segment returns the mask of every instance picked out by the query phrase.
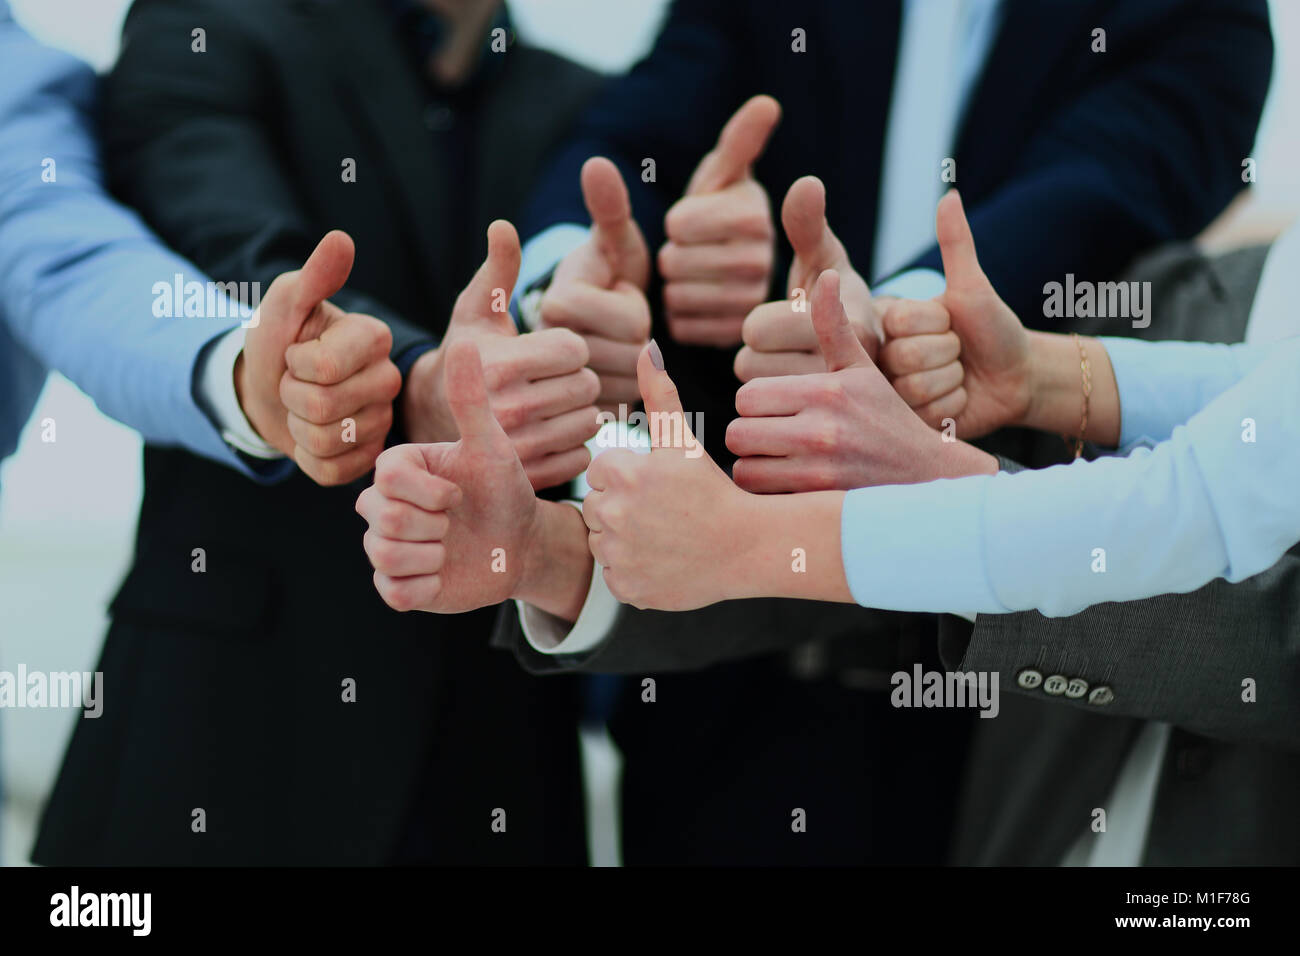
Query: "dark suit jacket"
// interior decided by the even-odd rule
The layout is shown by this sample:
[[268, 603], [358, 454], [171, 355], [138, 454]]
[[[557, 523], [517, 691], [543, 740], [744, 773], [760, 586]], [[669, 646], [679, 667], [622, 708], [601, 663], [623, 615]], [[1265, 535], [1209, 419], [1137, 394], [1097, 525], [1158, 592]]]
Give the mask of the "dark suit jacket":
[[[43, 863], [380, 863], [403, 859], [443, 862], [585, 862], [575, 683], [535, 682], [487, 646], [494, 610], [456, 617], [393, 613], [374, 592], [353, 504], [363, 485], [321, 489], [299, 474], [268, 488], [180, 450], [145, 449], [145, 488], [134, 561], [115, 602], [102, 660], [108, 704], [101, 720], [79, 722], [44, 821], [34, 858]], [[343, 228], [357, 240], [357, 262], [339, 304], [373, 313], [393, 324], [397, 349], [440, 335], [455, 297], [483, 255], [487, 222], [514, 214], [543, 155], [596, 88], [596, 76], [547, 53], [514, 46], [469, 92], [441, 99], [425, 84], [380, 3], [237, 0], [139, 0], [126, 22], [124, 53], [108, 83], [105, 137], [112, 183], [168, 242], [220, 281], [256, 280], [266, 287], [279, 272], [298, 267], [328, 228]], [[207, 53], [191, 53], [191, 30], [205, 29]], [[190, 832], [194, 808], [206, 810], [207, 833]], [[192, 548], [206, 550], [206, 573], [191, 572]], [[341, 181], [343, 159], [356, 160], [356, 183]], [[492, 812], [506, 810], [506, 833], [492, 833]], [[356, 683], [356, 703], [342, 703], [342, 682]]]
[[[1112, 279], [1143, 249], [1198, 233], [1242, 189], [1241, 164], [1250, 151], [1270, 77], [1272, 46], [1265, 0], [1075, 0], [1004, 0], [999, 30], [956, 136], [956, 172], [985, 270], [1006, 301], [1030, 324], [1043, 324], [1043, 283], [1066, 278]], [[649, 57], [603, 92], [540, 184], [521, 226], [526, 237], [556, 223], [589, 221], [577, 188], [579, 166], [591, 155], [608, 155], [620, 164], [632, 194], [634, 210], [653, 250], [663, 240], [662, 218], [732, 112], [751, 94], [771, 93], [784, 105], [783, 119], [755, 170], [777, 208], [794, 179], [814, 173], [827, 183], [829, 221], [860, 271], [870, 268], [877, 222], [883, 144], [894, 74], [903, 0], [817, 0], [792, 7], [786, 0], [677, 0]], [[703, 441], [716, 459], [730, 461], [722, 439], [735, 410], [731, 352], [676, 345], [660, 326], [657, 336], [687, 407], [703, 411], [710, 425]], [[782, 296], [789, 250], [782, 236], [773, 293]], [[1107, 53], [1093, 53], [1091, 31], [1101, 25], [1107, 32]], [[806, 30], [807, 53], [792, 52], [791, 30]], [[656, 182], [642, 181], [642, 162], [654, 159]], [[941, 269], [936, 247], [915, 264]]]
[[[1037, 613], [979, 616], [975, 627], [955, 617], [942, 617], [939, 635], [942, 658], [948, 670], [998, 672], [1002, 707], [997, 719], [977, 720], [953, 851], [955, 863], [1057, 865], [1108, 797], [1144, 720], [1159, 720], [1175, 725], [1163, 766], [1144, 861], [1153, 865], [1295, 864], [1300, 858], [1300, 697], [1300, 551], [1298, 547], [1270, 570], [1235, 585], [1219, 580], [1195, 592], [1095, 607], [1068, 618], [1048, 619]], [[494, 641], [514, 649], [524, 667], [539, 673], [582, 671], [637, 673], [696, 668], [804, 643], [812, 619], [863, 640], [875, 613], [854, 607], [763, 600], [723, 603], [683, 614], [624, 608], [608, 640], [584, 655], [543, 655], [527, 645], [512, 608], [504, 608]], [[1232, 342], [1242, 339], [1266, 250], [1253, 248], [1208, 260], [1189, 245], [1162, 249], [1139, 262], [1124, 278], [1151, 282], [1155, 314], [1147, 338]], [[1026, 667], [1111, 687], [1114, 699], [1100, 705], [1017, 688], [1016, 675]], [[1242, 702], [1242, 680], [1255, 679], [1257, 700]]]

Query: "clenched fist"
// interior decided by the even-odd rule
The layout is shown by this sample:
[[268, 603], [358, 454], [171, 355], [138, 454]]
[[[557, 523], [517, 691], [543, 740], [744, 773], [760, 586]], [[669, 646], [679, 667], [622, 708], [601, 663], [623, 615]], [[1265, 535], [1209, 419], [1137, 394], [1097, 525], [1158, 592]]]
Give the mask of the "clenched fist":
[[734, 366], [737, 377], [744, 383], [758, 377], [825, 372], [826, 368], [812, 323], [808, 304], [816, 278], [824, 271], [833, 268], [840, 276], [842, 301], [851, 325], [869, 355], [875, 356], [880, 341], [877, 308], [865, 279], [854, 269], [845, 249], [827, 223], [825, 187], [818, 178], [810, 176], [796, 181], [788, 192], [782, 207], [782, 222], [795, 254], [787, 280], [788, 299], [759, 305], [745, 319], [743, 329], [744, 346], [737, 355]]
[[670, 334], [678, 343], [722, 347], [739, 345], [745, 315], [768, 298], [773, 265], [775, 232], [767, 191], [752, 176], [752, 167], [762, 153], [781, 116], [780, 105], [770, 96], [756, 96], [747, 101], [726, 124], [714, 149], [705, 155], [693, 175], [683, 197], [668, 212], [664, 221], [667, 241], [658, 254], [659, 269], [664, 281], [663, 299]]
[[420, 356], [410, 372], [402, 400], [406, 434], [415, 442], [454, 441], [459, 435], [448, 386], [446, 364], [450, 349], [459, 342], [473, 343], [480, 352], [489, 404], [516, 451], [534, 488], [548, 487], [570, 480], [585, 469], [591, 457], [584, 444], [599, 429], [594, 402], [600, 389], [597, 375], [585, 367], [591, 357], [585, 340], [569, 329], [553, 328], [520, 335], [507, 308], [518, 275], [521, 253], [517, 233], [510, 223], [499, 220], [489, 225], [487, 259], [458, 298], [441, 347]]
[[345, 285], [354, 261], [354, 243], [346, 233], [334, 230], [325, 236], [300, 271], [282, 274], [273, 282], [250, 323], [235, 370], [236, 395], [250, 423], [264, 440], [295, 460], [304, 473], [321, 485], [346, 484], [371, 471], [393, 421], [392, 403], [401, 388], [401, 376], [389, 358], [391, 332], [383, 322], [370, 316], [345, 312], [326, 300]]
[[567, 329], [581, 336], [588, 351], [590, 368], [600, 377], [599, 403], [606, 408], [636, 401], [635, 359], [650, 336], [651, 316], [645, 293], [649, 278], [649, 253], [642, 233], [632, 216], [629, 194], [617, 169], [610, 160], [598, 156], [585, 162], [581, 174], [582, 193], [593, 225], [588, 240], [568, 254], [558, 265], [540, 304], [540, 318], [543, 329]]

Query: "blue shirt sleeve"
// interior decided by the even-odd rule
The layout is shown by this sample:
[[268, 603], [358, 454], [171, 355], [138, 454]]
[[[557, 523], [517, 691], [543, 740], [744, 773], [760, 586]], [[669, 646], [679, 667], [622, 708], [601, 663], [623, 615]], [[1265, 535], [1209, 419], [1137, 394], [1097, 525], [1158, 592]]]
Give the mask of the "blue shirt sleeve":
[[1182, 424], [1245, 376], [1271, 352], [1271, 346], [1144, 341], [1128, 338], [1106, 337], [1100, 339], [1108, 354], [1115, 376], [1120, 398], [1121, 432], [1119, 447], [1124, 448], [1139, 442], [1156, 443], [1168, 439], [1177, 425]]
[[1250, 373], [1228, 388], [1153, 449], [1140, 449], [1131, 455], [1014, 474], [976, 476], [921, 485], [858, 489], [847, 494], [842, 514], [842, 553], [850, 591], [860, 605], [908, 611], [1000, 613], [1036, 609], [1049, 616], [1067, 616], [1094, 604], [1192, 591], [1219, 577], [1235, 583], [1267, 569], [1300, 540], [1300, 497], [1294, 491], [1300, 466], [1300, 337], [1272, 347], [1261, 361], [1259, 350], [1230, 349], [1221, 356], [1230, 368], [1235, 361], [1254, 363]]
[[0, 85], [0, 290], [0, 323], [23, 348], [47, 367], [62, 372], [93, 399], [106, 414], [138, 430], [148, 442], [180, 446], [264, 481], [285, 473], [257, 474], [223, 441], [216, 426], [199, 408], [195, 394], [195, 367], [204, 346], [239, 323], [238, 306], [232, 303], [221, 318], [192, 318], [155, 315], [156, 285], [209, 281], [193, 264], [167, 251], [134, 213], [117, 204], [105, 193], [91, 113], [96, 97], [96, 76], [83, 62], [37, 43], [8, 17], [0, 17], [0, 62], [5, 63], [5, 82]]

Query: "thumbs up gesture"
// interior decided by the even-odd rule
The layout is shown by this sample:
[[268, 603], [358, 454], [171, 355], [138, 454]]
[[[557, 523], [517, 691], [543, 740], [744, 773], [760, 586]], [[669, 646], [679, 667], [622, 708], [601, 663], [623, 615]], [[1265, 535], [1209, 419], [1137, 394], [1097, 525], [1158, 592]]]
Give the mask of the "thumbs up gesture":
[[704, 156], [689, 182], [684, 196], [668, 211], [664, 222], [667, 241], [658, 254], [659, 270], [664, 279], [664, 303], [669, 332], [678, 343], [722, 347], [739, 345], [745, 316], [768, 297], [771, 280], [775, 232], [767, 192], [752, 176], [752, 167], [762, 153], [782, 114], [778, 102], [769, 96], [755, 96], [742, 105], [723, 128], [715, 148]]
[[649, 253], [643, 236], [633, 217], [628, 191], [615, 164], [601, 156], [587, 160], [581, 172], [582, 194], [593, 224], [590, 237], [560, 262], [538, 307], [542, 329], [567, 329], [581, 336], [588, 350], [590, 367], [599, 377], [599, 403], [607, 407], [636, 401], [635, 363], [637, 355], [649, 337], [652, 319], [645, 293], [649, 278]]
[[401, 386], [401, 375], [389, 359], [391, 332], [383, 322], [370, 316], [345, 312], [327, 300], [345, 285], [353, 264], [355, 247], [346, 232], [334, 231], [326, 234], [300, 271], [282, 274], [271, 284], [250, 325], [234, 371], [236, 395], [247, 418], [263, 440], [293, 458], [304, 473], [321, 485], [346, 484], [371, 471], [393, 421], [392, 403]]
[[1031, 337], [1012, 310], [1000, 298], [980, 267], [972, 234], [958, 193], [953, 189], [940, 201], [936, 215], [936, 231], [946, 278], [946, 291], [931, 301], [894, 300], [886, 308], [881, 322], [889, 341], [881, 350], [881, 362], [901, 396], [933, 427], [940, 427], [945, 417], [953, 420], [957, 437], [976, 438], [1007, 425], [1023, 422], [1029, 414], [1033, 384], [1031, 380]]
[[739, 457], [732, 472], [737, 486], [758, 493], [796, 492], [855, 488], [883, 484], [903, 484], [998, 470], [996, 459], [962, 442], [946, 442], [908, 407], [871, 359], [850, 322], [840, 297], [840, 276], [829, 269], [818, 278], [811, 297], [812, 325], [827, 372], [755, 379], [740, 387], [735, 400], [739, 417], [730, 424], [726, 438], [728, 448]]
[[745, 344], [736, 357], [735, 372], [742, 382], [765, 376], [814, 373], [826, 371], [810, 319], [808, 301], [815, 281], [827, 269], [835, 270], [840, 276], [842, 300], [852, 328], [868, 353], [875, 356], [880, 338], [876, 305], [866, 282], [854, 269], [844, 247], [829, 226], [826, 216], [826, 191], [820, 179], [810, 176], [797, 180], [788, 192], [782, 207], [782, 222], [795, 254], [787, 282], [788, 299], [759, 305], [745, 318], [742, 333]]
[[584, 501], [583, 514], [589, 530], [588, 545], [613, 595], [625, 603], [668, 610], [685, 610], [711, 604], [724, 596], [710, 576], [735, 558], [736, 538], [715, 530], [751, 524], [743, 503], [747, 498], [708, 456], [693, 435], [674, 383], [666, 372], [658, 345], [652, 341], [639, 357], [637, 368], [639, 387], [649, 425], [652, 448], [648, 455], [616, 448], [597, 455], [586, 475], [592, 490]]
[[452, 441], [460, 435], [451, 402], [446, 363], [451, 348], [459, 342], [473, 343], [481, 356], [484, 381], [490, 407], [510, 439], [534, 488], [542, 488], [568, 481], [584, 470], [591, 457], [584, 444], [599, 428], [594, 404], [600, 385], [596, 375], [586, 367], [590, 354], [584, 339], [569, 329], [553, 328], [520, 335], [509, 312], [509, 301], [518, 276], [521, 253], [517, 234], [512, 224], [498, 219], [488, 227], [488, 257], [457, 300], [441, 346], [419, 358], [409, 374], [402, 402], [407, 435], [415, 442]]
[[362, 544], [375, 569], [374, 583], [382, 598], [394, 609], [453, 613], [503, 602], [515, 592], [526, 565], [525, 556], [538, 531], [537, 498], [512, 443], [492, 411], [479, 353], [473, 342], [461, 340], [447, 347], [444, 365], [449, 409], [460, 437], [453, 443], [396, 445], [379, 456], [374, 484], [359, 496], [356, 510], [370, 523]]

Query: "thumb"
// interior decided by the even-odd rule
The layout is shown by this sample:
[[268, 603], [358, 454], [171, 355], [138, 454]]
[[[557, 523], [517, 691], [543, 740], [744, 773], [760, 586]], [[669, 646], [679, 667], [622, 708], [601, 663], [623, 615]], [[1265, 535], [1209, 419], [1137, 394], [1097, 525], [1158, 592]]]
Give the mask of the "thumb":
[[637, 365], [638, 383], [648, 421], [652, 445], [655, 450], [667, 448], [693, 448], [696, 443], [688, 428], [676, 385], [665, 371], [662, 352], [653, 338], [641, 352]]
[[620, 172], [613, 162], [603, 157], [592, 157], [583, 165], [580, 178], [584, 201], [593, 224], [593, 240], [615, 279], [625, 278], [643, 289], [648, 281], [648, 264], [644, 241], [633, 217], [629, 193]]
[[486, 442], [499, 437], [504, 439], [505, 435], [491, 410], [484, 381], [481, 359], [476, 344], [463, 340], [449, 344], [445, 362], [445, 384], [447, 403], [463, 442], [469, 444]]
[[812, 276], [825, 270], [846, 265], [843, 247], [830, 228], [826, 218], [826, 193], [824, 184], [816, 176], [806, 176], [792, 184], [783, 203], [782, 212], [782, 223], [796, 256]]
[[244, 350], [245, 361], [260, 369], [260, 374], [275, 374], [277, 379], [285, 367], [284, 352], [292, 343], [317, 337], [330, 317], [320, 306], [344, 286], [350, 274], [355, 254], [354, 242], [346, 232], [335, 230], [325, 235], [300, 269], [282, 274], [274, 280], [246, 325], [249, 331]]
[[603, 157], [591, 157], [582, 167], [580, 178], [583, 198], [594, 227], [608, 233], [610, 239], [620, 239], [624, 231], [633, 225], [630, 197], [620, 172], [613, 162]]
[[294, 299], [295, 311], [304, 318], [322, 302], [337, 294], [346, 283], [353, 265], [355, 254], [354, 242], [347, 232], [334, 229], [323, 237], [298, 274]]
[[745, 102], [728, 121], [721, 132], [717, 145], [701, 160], [686, 190], [687, 196], [718, 191], [746, 177], [766, 146], [781, 116], [781, 107], [775, 99], [766, 95], [758, 95]]
[[851, 327], [840, 299], [840, 278], [837, 272], [828, 269], [819, 275], [811, 297], [812, 320], [822, 354], [831, 373], [848, 367], [874, 364]]
[[453, 314], [453, 322], [476, 321], [493, 325], [509, 335], [518, 334], [509, 310], [509, 304], [519, 273], [521, 258], [520, 242], [514, 226], [506, 220], [495, 220], [489, 226], [487, 232], [488, 248], [487, 257], [458, 299]]
[[938, 205], [936, 216], [936, 232], [946, 279], [947, 289], [955, 291], [966, 291], [990, 285], [978, 261], [973, 235], [966, 217], [959, 193], [954, 189], [943, 196]]

